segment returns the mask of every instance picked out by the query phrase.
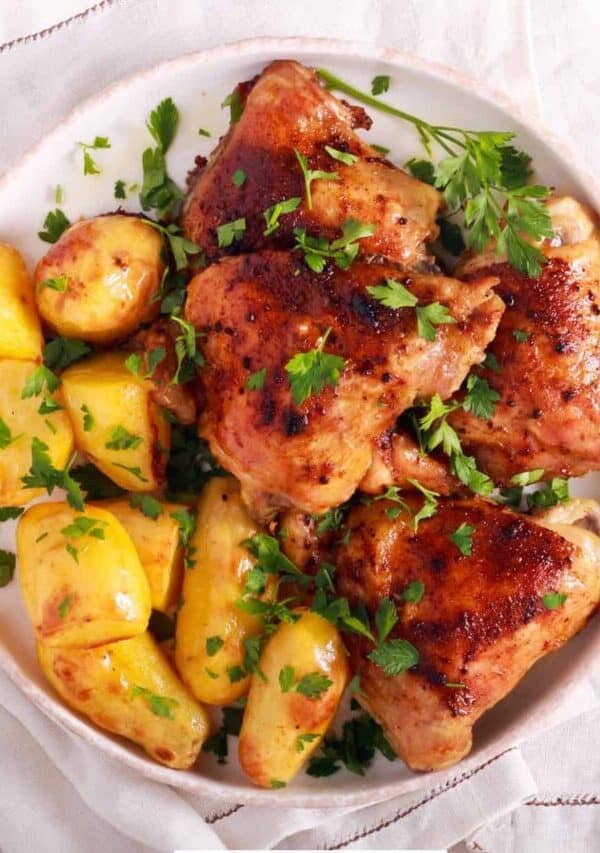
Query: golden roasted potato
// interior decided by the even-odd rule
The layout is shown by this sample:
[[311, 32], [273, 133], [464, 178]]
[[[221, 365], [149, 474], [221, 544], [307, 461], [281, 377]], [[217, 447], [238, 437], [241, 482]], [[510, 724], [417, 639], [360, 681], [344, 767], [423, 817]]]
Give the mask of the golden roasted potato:
[[193, 765], [209, 732], [210, 723], [206, 712], [189, 694], [177, 677], [155, 641], [147, 632], [133, 638], [90, 649], [50, 648], [39, 643], [37, 647], [38, 659], [45, 675], [66, 704], [88, 717], [100, 727], [136, 742], [156, 761], [176, 769], [186, 769]]
[[38, 639], [43, 644], [68, 648], [87, 648], [137, 635], [146, 631], [151, 611], [149, 586], [134, 545], [122, 526], [113, 515], [98, 507], [88, 507], [81, 513], [62, 502], [45, 502], [31, 507], [21, 516], [17, 529], [17, 553], [21, 591]]
[[74, 427], [76, 447], [92, 460], [96, 466], [122, 488], [137, 492], [152, 491], [161, 486], [164, 480], [170, 437], [170, 427], [159, 407], [151, 398], [152, 382], [131, 373], [124, 364], [124, 355], [116, 353], [105, 353], [72, 365], [62, 375], [62, 389], [66, 407]]
[[298, 608], [299, 619], [294, 623], [281, 623], [273, 635], [266, 642], [259, 661], [259, 668], [264, 677], [253, 675], [239, 740], [239, 760], [244, 771], [254, 783], [263, 787], [277, 787], [290, 781], [321, 741], [336, 712], [348, 679], [348, 666], [342, 640], [335, 627], [315, 613]]
[[133, 507], [127, 498], [90, 503], [90, 506], [98, 506], [113, 514], [123, 526], [133, 542], [148, 580], [153, 608], [165, 612], [176, 605], [180, 597], [183, 575], [184, 551], [181, 542], [179, 521], [172, 517], [172, 513], [186, 509], [185, 505], [161, 502], [161, 512], [156, 519], [144, 515], [141, 509]]
[[[0, 506], [22, 505], [45, 492], [45, 488], [25, 488], [22, 479], [30, 470], [32, 463], [32, 441], [35, 437], [42, 442], [53, 466], [60, 470], [66, 466], [73, 451], [73, 431], [67, 414], [62, 409], [51, 411], [60, 400], [60, 392], [55, 393], [52, 400], [46, 391], [33, 388], [33, 381], [42, 369], [34, 361], [0, 359]], [[30, 391], [41, 390], [39, 394], [21, 398], [28, 384]]]
[[6, 244], [0, 243], [0, 292], [2, 296], [0, 304], [0, 358], [39, 360], [41, 356], [42, 338], [40, 323], [35, 304], [33, 287], [23, 259], [16, 249]]
[[248, 691], [250, 676], [231, 681], [229, 670], [243, 664], [245, 638], [262, 633], [261, 619], [243, 612], [235, 603], [244, 594], [246, 574], [256, 562], [240, 543], [256, 534], [258, 529], [249, 516], [241, 500], [238, 482], [232, 477], [215, 477], [206, 484], [198, 504], [196, 529], [190, 544], [197, 565], [184, 573], [183, 604], [178, 614], [176, 634], [176, 666], [183, 680], [196, 698], [205, 703], [219, 705], [232, 702]]
[[40, 314], [47, 325], [62, 335], [103, 345], [128, 336], [142, 323], [150, 320], [158, 314], [160, 305], [157, 299], [165, 266], [163, 258], [163, 238], [157, 230], [140, 218], [123, 215], [107, 215], [79, 221], [67, 229], [39, 262], [34, 274], [35, 296]]

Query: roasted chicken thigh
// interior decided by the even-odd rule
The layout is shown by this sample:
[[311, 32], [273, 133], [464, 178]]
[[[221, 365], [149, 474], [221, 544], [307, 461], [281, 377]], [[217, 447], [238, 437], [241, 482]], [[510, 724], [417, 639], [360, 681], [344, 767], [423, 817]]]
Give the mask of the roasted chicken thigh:
[[[216, 148], [207, 165], [194, 172], [181, 223], [187, 237], [203, 247], [209, 261], [226, 254], [269, 248], [289, 248], [295, 244], [293, 229], [299, 227], [329, 240], [339, 236], [341, 226], [348, 218], [375, 225], [375, 233], [362, 242], [365, 253], [380, 254], [411, 268], [428, 256], [424, 243], [437, 237], [436, 216], [442, 200], [438, 192], [394, 166], [355, 133], [357, 127], [369, 128], [370, 121], [362, 108], [352, 107], [334, 97], [321, 85], [314, 71], [290, 60], [272, 62], [255, 80], [238, 85], [236, 92], [244, 111]], [[268, 235], [265, 213], [276, 204], [290, 199], [297, 199], [297, 209], [281, 215], [276, 228]], [[235, 241], [225, 248], [217, 233], [220, 225], [244, 219]], [[306, 158], [308, 169], [333, 175], [310, 181], [310, 201], [298, 155]], [[231, 179], [236, 174], [246, 176], [240, 186]]]
[[484, 273], [500, 277], [498, 292], [507, 306], [496, 336], [489, 349], [497, 361], [496, 369], [487, 368], [480, 373], [500, 395], [493, 417], [487, 422], [459, 409], [451, 418], [452, 425], [457, 429], [466, 452], [475, 455], [481, 468], [499, 484], [506, 484], [515, 473], [542, 467], [546, 476], [577, 476], [600, 468], [600, 241], [596, 216], [586, 207], [570, 198], [555, 198], [548, 203], [556, 237], [541, 247], [547, 259], [539, 279], [530, 279], [494, 255], [494, 249], [465, 259], [455, 273], [467, 281]]
[[[449, 766], [470, 752], [473, 725], [482, 714], [510, 692], [535, 662], [545, 654], [560, 647], [584, 625], [600, 601], [600, 538], [590, 530], [598, 528], [599, 508], [595, 501], [573, 501], [568, 512], [560, 506], [533, 520], [481, 499], [457, 501], [447, 499], [440, 503], [436, 516], [421, 522], [415, 534], [409, 510], [391, 519], [385, 510], [396, 505], [380, 501], [353, 509], [347, 522], [350, 533], [347, 545], [339, 544], [333, 553], [338, 589], [354, 605], [362, 601], [372, 616], [384, 596], [397, 603], [399, 619], [390, 636], [410, 641], [420, 654], [417, 666], [391, 677], [366, 656], [373, 645], [355, 635], [347, 636], [360, 679], [359, 700], [383, 726], [391, 745], [413, 770], [435, 770]], [[463, 524], [472, 526], [471, 554], [464, 554], [449, 537]], [[424, 584], [424, 594], [419, 602], [403, 603], [403, 593], [414, 580]]]
[[[494, 278], [485, 277], [467, 284], [439, 275], [414, 275], [404, 281], [421, 303], [452, 305], [453, 323], [437, 327], [434, 342], [418, 335], [414, 308], [389, 309], [365, 290], [399, 274], [394, 264], [357, 261], [346, 271], [331, 267], [321, 274], [312, 273], [298, 254], [268, 251], [221, 260], [195, 277], [189, 287], [185, 316], [198, 330], [206, 364], [198, 375], [204, 401], [199, 427], [220, 464], [240, 480], [244, 500], [257, 517], [265, 519], [287, 505], [318, 514], [350, 498], [371, 464], [374, 442], [415, 399], [452, 395], [473, 364], [479, 363], [497, 325], [504, 306], [493, 292]], [[336, 386], [328, 385], [295, 406], [285, 365], [297, 354], [312, 350], [330, 329], [325, 350], [342, 357], [346, 363]], [[251, 391], [245, 386], [251, 374], [264, 370], [264, 385]]]

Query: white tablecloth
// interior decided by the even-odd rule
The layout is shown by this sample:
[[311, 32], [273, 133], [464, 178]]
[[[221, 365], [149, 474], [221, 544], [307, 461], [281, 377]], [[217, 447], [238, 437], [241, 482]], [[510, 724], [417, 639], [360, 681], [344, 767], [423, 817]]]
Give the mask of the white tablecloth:
[[[466, 773], [455, 769], [440, 786], [352, 813], [263, 809], [200, 801], [133, 775], [49, 722], [0, 675], [0, 750], [3, 785], [0, 800], [0, 849], [5, 853], [60, 853], [97, 851], [119, 853], [180, 848], [259, 847], [384, 849], [447, 848], [534, 853], [565, 849], [572, 853], [598, 851], [600, 824], [600, 767], [595, 757], [600, 719], [600, 667], [575, 694], [556, 719], [572, 719]], [[0, 17], [0, 70], [4, 119], [0, 147], [0, 172], [9, 167], [25, 150], [76, 103], [116, 79], [183, 52], [256, 35], [303, 35], [345, 38], [396, 47], [450, 65], [504, 91], [527, 110], [540, 112], [546, 124], [570, 139], [592, 169], [600, 152], [600, 76], [597, 71], [597, 36], [600, 17], [595, 0], [505, 0], [495, 4], [472, 0], [301, 0], [105, 0], [86, 13], [91, 4], [77, 0], [1, 0]], [[28, 36], [82, 11], [82, 16], [33, 38]]]

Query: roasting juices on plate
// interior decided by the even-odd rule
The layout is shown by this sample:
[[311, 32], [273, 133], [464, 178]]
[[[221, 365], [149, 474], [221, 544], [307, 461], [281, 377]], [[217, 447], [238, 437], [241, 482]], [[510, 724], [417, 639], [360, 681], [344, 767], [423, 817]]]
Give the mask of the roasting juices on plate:
[[[233, 735], [238, 737], [240, 767], [256, 785], [283, 789], [304, 766], [311, 776], [326, 777], [343, 767], [363, 774], [377, 753], [421, 771], [445, 768], [468, 754], [478, 717], [506, 696], [539, 658], [559, 647], [583, 627], [600, 600], [600, 508], [593, 499], [569, 499], [569, 477], [600, 469], [600, 441], [596, 427], [600, 382], [599, 238], [596, 215], [584, 205], [531, 182], [530, 157], [513, 145], [513, 134], [435, 126], [380, 99], [392, 81], [380, 74], [366, 94], [328, 72], [278, 60], [227, 96], [231, 122], [207, 163], [198, 157], [185, 194], [168, 174], [168, 155], [180, 117], [173, 98], [162, 100], [146, 121], [152, 142], [144, 152], [139, 216], [116, 211], [70, 223], [58, 200], [38, 236], [50, 245], [30, 278], [17, 250], [0, 245], [0, 281], [4, 292], [0, 344], [0, 518], [17, 518], [18, 581], [35, 633], [40, 666], [62, 701], [101, 727], [136, 742], [156, 761], [179, 770], [194, 766], [202, 749], [225, 764]], [[426, 154], [397, 168], [382, 148], [356, 133], [372, 126], [365, 109], [334, 97], [332, 90], [415, 125]], [[112, 147], [104, 136], [82, 145], [84, 175], [100, 174], [95, 151]], [[12, 580], [16, 555], [3, 551], [0, 568], [2, 585]], [[351, 695], [351, 715], [337, 714], [345, 692]], [[115, 199], [135, 190], [117, 180]], [[460, 256], [451, 276], [446, 272], [448, 255]]]

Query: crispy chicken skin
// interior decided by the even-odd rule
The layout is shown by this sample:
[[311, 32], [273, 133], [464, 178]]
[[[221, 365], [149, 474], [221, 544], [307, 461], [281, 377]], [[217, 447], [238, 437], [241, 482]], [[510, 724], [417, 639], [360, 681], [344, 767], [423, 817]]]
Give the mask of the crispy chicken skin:
[[[501, 283], [497, 291], [507, 306], [496, 337], [489, 349], [499, 361], [500, 373], [486, 370], [481, 373], [501, 396], [491, 421], [484, 421], [460, 410], [451, 417], [451, 423], [458, 431], [465, 451], [476, 456], [480, 466], [498, 483], [506, 484], [512, 475], [525, 470], [544, 468], [546, 476], [577, 476], [600, 467], [600, 242], [596, 217], [589, 209], [570, 198], [558, 198], [548, 202], [556, 237], [541, 248], [548, 259], [539, 279], [530, 279], [495, 257], [492, 248], [461, 263], [455, 273], [466, 280], [484, 273], [499, 276]], [[527, 340], [520, 342], [515, 339], [514, 332], [527, 332]]]
[[[421, 657], [416, 668], [391, 678], [366, 658], [370, 646], [353, 634], [347, 638], [360, 678], [360, 702], [379, 720], [396, 752], [415, 770], [438, 770], [453, 764], [470, 752], [473, 725], [482, 714], [507, 695], [540, 657], [558, 648], [583, 627], [600, 600], [600, 539], [591, 531], [590, 516], [597, 525], [600, 507], [594, 501], [573, 502], [567, 515], [562, 507], [534, 520], [481, 499], [458, 501], [442, 500], [436, 516], [420, 523], [417, 534], [413, 533], [411, 513], [404, 512], [394, 520], [387, 518], [385, 500], [353, 509], [347, 522], [351, 531], [348, 546], [338, 545], [331, 557], [336, 564], [338, 592], [355, 604], [362, 599], [372, 615], [383, 597], [388, 596], [397, 602], [400, 619], [390, 636], [406, 638], [418, 648]], [[475, 527], [471, 556], [464, 556], [448, 537], [464, 522]], [[402, 603], [402, 591], [415, 579], [425, 583], [424, 597], [417, 603]], [[566, 593], [566, 602], [555, 610], [546, 609], [541, 597], [550, 592]]]
[[[368, 295], [365, 288], [398, 275], [395, 265], [357, 261], [346, 272], [333, 267], [318, 275], [309, 271], [299, 254], [267, 251], [223, 260], [197, 275], [190, 284], [185, 314], [199, 332], [206, 365], [198, 375], [205, 404], [198, 427], [220, 464], [240, 479], [244, 501], [258, 518], [268, 518], [281, 508], [293, 505], [308, 513], [320, 513], [350, 498], [371, 464], [374, 441], [395, 422], [396, 417], [417, 399], [452, 395], [472, 365], [481, 361], [504, 307], [492, 290], [495, 280], [487, 277], [466, 284], [438, 275], [414, 275], [406, 282], [421, 303], [440, 302], [451, 307], [457, 323], [439, 326], [434, 343], [418, 336], [414, 309], [390, 310]], [[327, 329], [331, 329], [325, 350], [343, 357], [347, 364], [336, 387], [329, 386], [299, 406], [293, 405], [285, 364], [297, 353], [312, 350]], [[264, 389], [249, 391], [244, 387], [249, 375], [266, 368]]]
[[[442, 201], [437, 191], [395, 167], [355, 133], [354, 127], [370, 127], [370, 121], [363, 110], [340, 101], [321, 86], [315, 72], [293, 61], [274, 61], [254, 80], [237, 87], [245, 106], [240, 120], [234, 123], [213, 154], [208, 165], [193, 176], [181, 223], [186, 236], [203, 247], [209, 260], [228, 254], [265, 248], [288, 248], [294, 245], [293, 227], [302, 227], [329, 240], [338, 235], [344, 221], [351, 218], [376, 225], [375, 234], [361, 242], [366, 254], [381, 254], [410, 268], [426, 257], [424, 243], [437, 237], [436, 215]], [[265, 210], [280, 201], [299, 196], [303, 201], [294, 213], [281, 215], [279, 228], [270, 236], [265, 238]], [[216, 227], [244, 216], [247, 226], [242, 238], [226, 251], [218, 247]], [[309, 169], [338, 173], [339, 180], [321, 179], [312, 182], [312, 210], [307, 206], [303, 174], [293, 149], [308, 158]], [[350, 166], [336, 160], [325, 151], [325, 145], [356, 155], [359, 159]], [[241, 169], [247, 177], [241, 188], [233, 184], [231, 175]]]
[[403, 489], [412, 489], [410, 479], [419, 481], [421, 485], [442, 495], [449, 495], [459, 490], [460, 484], [445, 465], [435, 457], [421, 452], [416, 440], [400, 427], [384, 433], [375, 443], [371, 466], [359, 486], [360, 490], [369, 494], [378, 494], [390, 485], [395, 485]]

